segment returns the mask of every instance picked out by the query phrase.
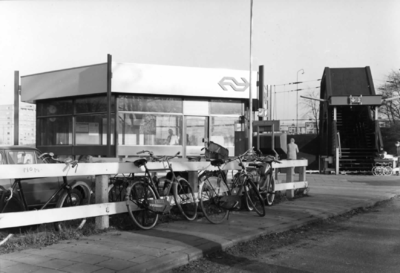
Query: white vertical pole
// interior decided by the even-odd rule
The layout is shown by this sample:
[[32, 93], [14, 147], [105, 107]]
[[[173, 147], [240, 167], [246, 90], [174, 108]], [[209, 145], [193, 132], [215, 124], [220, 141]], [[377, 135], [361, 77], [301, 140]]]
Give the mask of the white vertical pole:
[[274, 112], [275, 108], [274, 110], [275, 104], [274, 106], [273, 100], [275, 99], [273, 95], [273, 89], [272, 85], [269, 86], [270, 98], [270, 110], [271, 108], [270, 112], [271, 110], [270, 120], [274, 120]]
[[272, 106], [271, 102], [272, 96], [271, 97], [272, 92], [270, 95], [269, 85], [265, 85], [266, 91], [268, 98], [267, 105], [268, 103], [268, 120], [272, 120], [272, 111], [271, 104]]
[[252, 125], [253, 121], [252, 122], [253, 116], [252, 118], [253, 114], [252, 107], [253, 109], [252, 96], [252, 60], [253, 62], [252, 55], [252, 38], [253, 18], [253, 0], [250, 0], [250, 50], [250, 58], [249, 85], [249, 134], [249, 140], [248, 138], [249, 149], [252, 148], [253, 144], [252, 145], [253, 137], [253, 129]]
[[[108, 201], [108, 189], [109, 175], [96, 175], [95, 178], [96, 183], [95, 186], [95, 198], [96, 204], [107, 203]], [[109, 228], [109, 216], [107, 215], [102, 215], [104, 216], [99, 216], [95, 218], [95, 223], [96, 229], [104, 229]]]
[[334, 115], [333, 120], [336, 121], [337, 121], [337, 109], [335, 105], [334, 110]]
[[[339, 174], [339, 149], [336, 145], [335, 154], [335, 173], [338, 174]], [[334, 116], [333, 119], [336, 123], [337, 119], [337, 108], [335, 105], [334, 110], [334, 114], [333, 112]], [[335, 139], [337, 139], [337, 135], [336, 134]]]
[[336, 148], [335, 151], [335, 159], [336, 157], [335, 164], [335, 173], [338, 174], [339, 174], [339, 148]]

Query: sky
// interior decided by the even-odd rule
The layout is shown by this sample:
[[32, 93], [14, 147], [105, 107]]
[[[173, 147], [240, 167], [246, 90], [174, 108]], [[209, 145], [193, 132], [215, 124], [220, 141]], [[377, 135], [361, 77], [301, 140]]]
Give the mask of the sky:
[[[13, 100], [14, 71], [18, 70], [22, 76], [42, 72], [106, 62], [108, 53], [112, 55], [113, 61], [137, 63], [210, 68], [224, 68], [244, 70], [250, 70], [250, 0], [154, 0], [72, 1], [0, 1], [0, 104], [12, 104]], [[253, 0], [252, 69], [257, 70], [260, 65], [264, 66], [266, 84], [275, 86], [273, 90], [277, 92], [274, 101], [276, 106], [275, 119], [288, 120], [305, 117], [307, 110], [300, 106], [300, 115], [296, 111], [296, 102], [303, 99], [296, 97], [313, 91], [319, 92], [319, 87], [324, 68], [353, 67], [370, 66], [375, 88], [385, 83], [386, 76], [392, 71], [400, 69], [400, 0]], [[293, 92], [296, 87], [288, 84], [298, 80], [303, 82], [297, 87], [303, 91]]]

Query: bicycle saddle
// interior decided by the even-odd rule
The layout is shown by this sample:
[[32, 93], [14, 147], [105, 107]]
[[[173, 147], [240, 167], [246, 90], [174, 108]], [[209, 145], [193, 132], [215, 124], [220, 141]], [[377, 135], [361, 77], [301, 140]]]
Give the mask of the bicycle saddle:
[[147, 160], [142, 158], [142, 159], [135, 160], [134, 162], [133, 162], [135, 166], [140, 167], [146, 164], [147, 162]]
[[216, 159], [211, 161], [211, 165], [214, 166], [218, 167], [222, 165], [224, 162], [224, 160], [220, 159]]

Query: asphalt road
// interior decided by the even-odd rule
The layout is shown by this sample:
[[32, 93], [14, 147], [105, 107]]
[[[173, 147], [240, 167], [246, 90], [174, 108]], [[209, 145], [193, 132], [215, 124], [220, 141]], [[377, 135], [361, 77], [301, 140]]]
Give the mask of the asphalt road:
[[370, 212], [359, 214], [333, 227], [330, 235], [325, 233], [310, 239], [301, 240], [294, 245], [279, 249], [277, 253], [271, 253], [262, 256], [263, 261], [269, 263], [285, 267], [299, 269], [303, 271], [316, 272], [400, 272], [400, 199], [396, 198], [390, 202], [380, 206], [373, 208]]
[[383, 203], [366, 211], [352, 215], [351, 213], [323, 223], [294, 230], [280, 234], [270, 236], [236, 246], [224, 252], [217, 253], [183, 267], [176, 269], [172, 272], [352, 272], [400, 272], [400, 198], [395, 198], [388, 202]]

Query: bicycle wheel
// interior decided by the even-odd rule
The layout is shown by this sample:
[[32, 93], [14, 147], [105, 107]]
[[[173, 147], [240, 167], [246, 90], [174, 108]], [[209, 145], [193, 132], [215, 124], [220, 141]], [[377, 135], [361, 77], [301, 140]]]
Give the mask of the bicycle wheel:
[[371, 171], [372, 173], [372, 175], [376, 176], [377, 174], [377, 170], [376, 172], [377, 166], [374, 166]]
[[256, 186], [252, 180], [248, 178], [245, 182], [244, 187], [245, 185], [245, 200], [246, 206], [249, 211], [253, 211], [253, 210], [260, 216], [265, 216], [265, 208], [264, 203]]
[[129, 214], [133, 221], [135, 225], [139, 228], [146, 230], [153, 228], [156, 224], [158, 220], [159, 215], [155, 212], [149, 209], [149, 205], [148, 204], [149, 200], [153, 200], [158, 199], [153, 189], [146, 182], [142, 181], [135, 181], [127, 190], [127, 205]]
[[230, 192], [228, 187], [223, 179], [220, 174], [217, 176], [213, 174], [209, 175], [205, 174], [199, 178], [199, 193], [200, 205], [203, 213], [206, 219], [210, 222], [214, 224], [218, 224], [223, 222], [229, 215], [230, 211], [222, 206], [221, 198], [224, 196], [229, 196]]
[[384, 175], [390, 176], [391, 174], [392, 176], [393, 171], [392, 167], [388, 166], [387, 166], [385, 167], [384, 168]]
[[125, 200], [126, 190], [128, 183], [125, 179], [116, 179], [112, 181], [110, 181], [108, 188], [108, 198], [109, 202], [120, 202]]
[[177, 181], [174, 181], [173, 186], [173, 191], [175, 202], [183, 216], [188, 220], [194, 220], [197, 215], [197, 208], [198, 204], [194, 194], [192, 188], [187, 180], [183, 178], [177, 178]]
[[265, 196], [264, 200], [266, 205], [271, 206], [272, 206], [274, 201], [275, 195], [275, 180], [272, 173], [268, 175], [267, 175], [265, 179], [266, 179], [266, 183], [264, 191], [265, 191], [264, 196]]
[[[88, 205], [90, 202], [91, 189], [83, 182], [79, 182], [72, 186], [71, 190], [64, 190], [61, 194], [57, 201], [56, 206], [58, 208], [73, 207], [83, 205]], [[82, 228], [86, 222], [86, 218], [81, 219], [73, 219], [54, 223], [55, 230], [60, 232], [65, 231], [69, 229], [77, 230]]]

